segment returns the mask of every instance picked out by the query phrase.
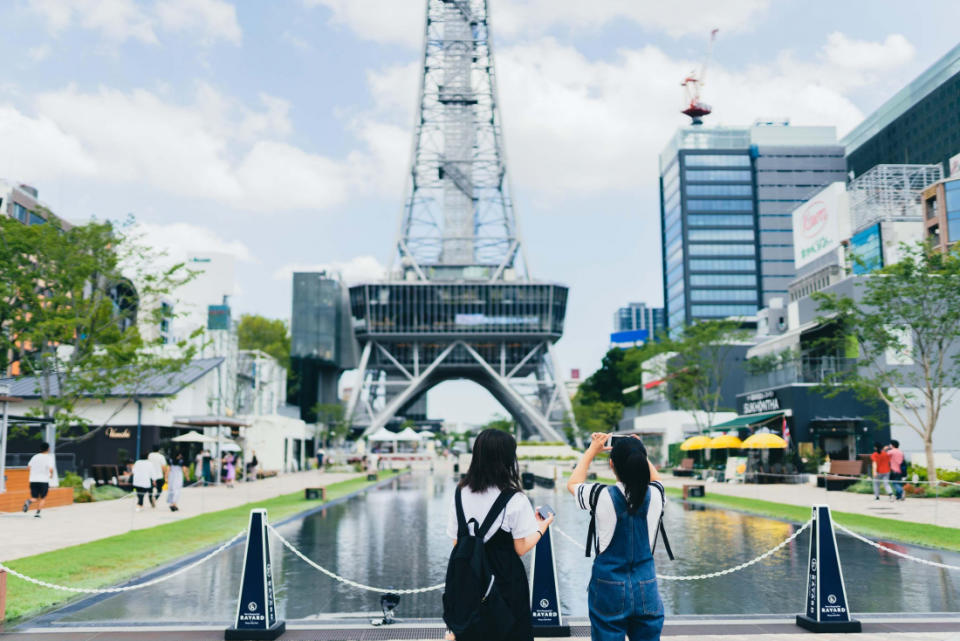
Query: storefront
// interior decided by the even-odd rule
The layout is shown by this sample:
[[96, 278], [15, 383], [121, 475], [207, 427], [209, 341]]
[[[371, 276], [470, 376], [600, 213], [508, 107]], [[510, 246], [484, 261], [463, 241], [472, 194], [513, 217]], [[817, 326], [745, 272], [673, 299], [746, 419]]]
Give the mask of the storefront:
[[[829, 397], [821, 393], [819, 386], [810, 384], [790, 384], [782, 387], [737, 395], [737, 427], [745, 427], [753, 431], [762, 427], [788, 438], [791, 449], [803, 456], [811, 455], [815, 449], [835, 460], [855, 460], [858, 454], [867, 454], [873, 451], [873, 442], [889, 442], [890, 430], [886, 409], [879, 402], [871, 403], [859, 399], [851, 392], [840, 392]], [[718, 424], [717, 429], [727, 429]], [[729, 429], [735, 426], [728, 422]]]

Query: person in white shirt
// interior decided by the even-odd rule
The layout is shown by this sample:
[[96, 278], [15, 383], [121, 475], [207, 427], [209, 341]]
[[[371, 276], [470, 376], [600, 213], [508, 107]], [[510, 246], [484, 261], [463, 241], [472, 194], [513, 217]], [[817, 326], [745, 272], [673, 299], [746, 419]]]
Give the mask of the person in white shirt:
[[[146, 457], [152, 466], [152, 472], [151, 476], [152, 484], [152, 489], [155, 494], [155, 499], [159, 500], [163, 487], [165, 483], [169, 468], [166, 458], [159, 450], [159, 446], [153, 445], [151, 453]], [[151, 499], [151, 504], [155, 507], [156, 501]]]
[[132, 484], [137, 494], [137, 512], [141, 511], [144, 502], [144, 498], [148, 496], [151, 506], [155, 507], [156, 503], [152, 492], [153, 482], [154, 467], [146, 455], [143, 455], [134, 463], [132, 471]]
[[[609, 448], [610, 434], [594, 433], [589, 447], [572, 473], [567, 488], [576, 498], [581, 509], [594, 510], [594, 531], [588, 537], [588, 551], [592, 545], [596, 552], [588, 592], [588, 607], [593, 641], [651, 641], [660, 639], [664, 618], [664, 611], [658, 588], [653, 554], [664, 503], [664, 493], [656, 470], [647, 458], [646, 450], [639, 438], [619, 437]], [[610, 450], [610, 466], [618, 482], [614, 485], [584, 483], [590, 466], [598, 452]]]
[[[55, 474], [55, 459], [50, 453], [50, 445], [44, 442], [39, 453], [35, 454], [28, 463], [31, 498], [37, 501], [37, 509], [34, 516], [39, 519], [52, 480]], [[23, 512], [27, 512], [30, 508], [31, 499], [27, 499], [23, 507]]]

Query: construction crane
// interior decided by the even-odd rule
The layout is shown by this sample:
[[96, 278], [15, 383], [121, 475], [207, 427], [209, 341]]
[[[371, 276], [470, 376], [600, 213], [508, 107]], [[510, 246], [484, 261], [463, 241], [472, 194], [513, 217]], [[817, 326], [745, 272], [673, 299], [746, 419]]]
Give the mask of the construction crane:
[[693, 70], [686, 76], [681, 85], [684, 89], [684, 100], [682, 113], [690, 117], [694, 126], [703, 124], [702, 117], [710, 114], [712, 110], [711, 106], [701, 101], [701, 89], [705, 82], [706, 71], [712, 54], [713, 45], [718, 29], [714, 28], [710, 33], [707, 54], [699, 72]]

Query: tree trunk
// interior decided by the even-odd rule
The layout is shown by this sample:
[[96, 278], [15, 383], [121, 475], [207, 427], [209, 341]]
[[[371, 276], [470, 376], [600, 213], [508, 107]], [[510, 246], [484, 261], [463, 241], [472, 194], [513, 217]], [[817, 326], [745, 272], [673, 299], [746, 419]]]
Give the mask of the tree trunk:
[[927, 465], [928, 480], [932, 483], [936, 483], [938, 479], [937, 477], [935, 459], [932, 441], [932, 433], [928, 431], [924, 438], [925, 450]]

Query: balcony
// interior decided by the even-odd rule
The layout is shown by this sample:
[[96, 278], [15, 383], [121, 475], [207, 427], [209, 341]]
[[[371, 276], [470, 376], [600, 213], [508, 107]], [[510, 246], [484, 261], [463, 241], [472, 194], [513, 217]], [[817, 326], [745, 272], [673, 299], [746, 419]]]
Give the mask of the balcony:
[[815, 384], [827, 382], [837, 374], [852, 371], [856, 365], [856, 359], [836, 357], [804, 357], [777, 363], [773, 369], [764, 372], [746, 375], [745, 392], [749, 392], [785, 386], [792, 384]]

